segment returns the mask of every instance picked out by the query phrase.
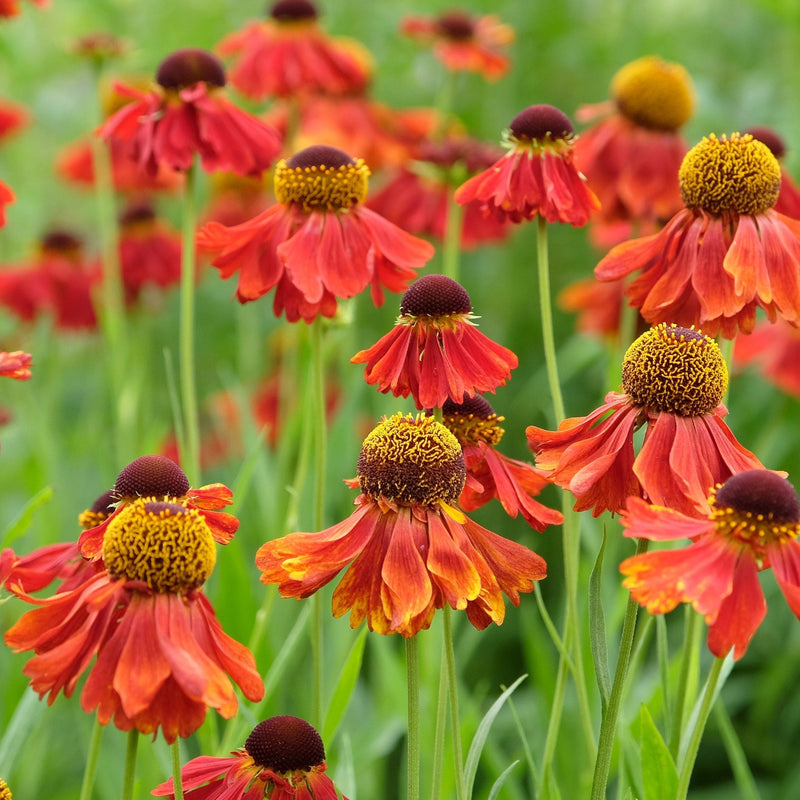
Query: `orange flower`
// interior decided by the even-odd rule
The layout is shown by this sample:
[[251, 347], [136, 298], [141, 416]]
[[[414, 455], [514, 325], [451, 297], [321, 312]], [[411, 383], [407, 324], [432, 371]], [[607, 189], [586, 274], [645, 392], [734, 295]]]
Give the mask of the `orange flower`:
[[505, 51], [515, 38], [514, 30], [508, 25], [501, 23], [495, 15], [474, 16], [459, 10], [452, 10], [436, 18], [416, 16], [406, 17], [401, 24], [402, 33], [425, 44], [432, 44], [434, 55], [449, 70], [455, 72], [468, 71], [480, 73], [486, 80], [495, 80], [506, 74], [510, 66], [510, 60]]
[[691, 539], [691, 544], [680, 549], [639, 554], [623, 561], [619, 569], [626, 577], [622, 585], [630, 590], [632, 598], [654, 614], [667, 613], [681, 603], [690, 603], [709, 625], [708, 647], [715, 656], [724, 657], [732, 649], [737, 660], [744, 655], [752, 637], [766, 614], [766, 605], [758, 577], [758, 572], [771, 567], [793, 613], [800, 618], [800, 544], [796, 541], [800, 530], [800, 504], [794, 487], [776, 472], [756, 469], [738, 473], [712, 488], [708, 501], [709, 511], [702, 519], [691, 518], [669, 508], [651, 506], [636, 498], [631, 499], [622, 519], [626, 536], [658, 541], [671, 541], [684, 538]]
[[311, 322], [320, 314], [331, 318], [337, 310], [337, 298], [350, 298], [371, 284], [373, 303], [382, 305], [384, 286], [393, 292], [402, 291], [415, 274], [433, 255], [432, 245], [404, 231], [364, 206], [367, 190], [369, 170], [364, 162], [330, 146], [318, 145], [304, 149], [287, 161], [282, 159], [275, 169], [275, 191], [278, 203], [249, 221], [229, 228], [212, 221], [203, 226], [197, 238], [200, 246], [214, 255], [212, 262], [225, 280], [239, 271], [237, 298], [241, 303], [256, 300], [275, 287], [274, 309], [277, 316], [285, 311], [289, 320]]
[[455, 191], [455, 201], [462, 205], [475, 204], [487, 215], [493, 215], [501, 220], [518, 223], [540, 215], [550, 222], [568, 223], [578, 227], [585, 225], [593, 211], [599, 208], [599, 202], [574, 164], [574, 139], [572, 123], [564, 113], [551, 105], [534, 105], [525, 109], [514, 118], [504, 136], [508, 152], [486, 170], [470, 178]]
[[615, 280], [639, 269], [642, 274], [627, 287], [626, 296], [649, 323], [672, 321], [681, 326], [700, 326], [710, 335], [734, 338], [738, 330], [749, 333], [755, 325], [756, 309], [763, 308], [772, 322], [779, 316], [794, 324], [800, 320], [800, 223], [773, 210], [781, 185], [780, 165], [767, 146], [748, 135], [717, 138], [713, 134], [691, 149], [684, 159], [678, 176], [685, 208], [677, 213], [659, 233], [619, 244], [610, 251], [594, 269], [599, 280]]
[[459, 402], [480, 392], [494, 391], [505, 382], [519, 362], [515, 354], [478, 331], [473, 321], [471, 300], [465, 289], [455, 281], [443, 275], [426, 275], [416, 280], [403, 296], [400, 307], [400, 314], [393, 329], [367, 350], [362, 350], [351, 358], [351, 363], [365, 363], [365, 380], [385, 393], [391, 391], [394, 396], [412, 396], [418, 409], [440, 407], [448, 398]]
[[734, 363], [743, 367], [754, 365], [759, 372], [782, 391], [795, 397], [800, 397], [800, 329], [782, 320], [778, 320], [774, 325], [765, 321], [758, 324], [750, 335], [737, 337], [734, 344]]
[[[10, 17], [17, 16], [20, 12], [20, 6], [18, 0], [0, 0], [0, 17]], [[49, 5], [49, 0], [30, 0], [40, 7], [45, 7]]]
[[145, 455], [134, 460], [121, 471], [111, 491], [116, 504], [114, 512], [107, 518], [84, 530], [79, 540], [80, 549], [83, 556], [92, 559], [98, 558], [102, 552], [106, 531], [114, 519], [127, 506], [141, 497], [155, 498], [161, 501], [183, 505], [190, 510], [197, 511], [205, 520], [215, 541], [220, 544], [228, 544], [238, 528], [239, 522], [232, 514], [220, 510], [233, 502], [231, 489], [220, 483], [209, 484], [196, 489], [191, 488], [187, 477], [176, 463], [163, 455]]
[[628, 64], [616, 73], [611, 84], [612, 101], [580, 108], [575, 116], [582, 122], [601, 119], [575, 139], [575, 163], [599, 198], [600, 207], [592, 219], [592, 236], [597, 245], [607, 247], [629, 238], [634, 230], [642, 234], [653, 233], [682, 207], [677, 173], [689, 147], [680, 131], [694, 111], [695, 99], [691, 78], [683, 67], [654, 56], [646, 56]]
[[4, 227], [6, 223], [6, 206], [12, 204], [16, 199], [14, 192], [7, 184], [0, 180], [0, 228]]
[[778, 198], [773, 208], [777, 212], [794, 219], [800, 219], [800, 188], [785, 165], [786, 148], [783, 139], [774, 129], [764, 126], [749, 128], [746, 132], [767, 146], [778, 161], [781, 168], [781, 183]]
[[284, 597], [307, 598], [333, 579], [345, 566], [350, 565], [334, 592], [332, 604], [335, 618], [350, 612], [350, 626], [355, 628], [366, 619], [370, 630], [383, 634], [399, 633], [406, 638], [429, 626], [436, 610], [446, 603], [455, 609], [465, 610], [471, 623], [478, 629], [503, 622], [505, 611], [502, 593], [518, 606], [520, 593], [533, 591], [533, 581], [546, 577], [546, 564], [537, 554], [478, 525], [453, 507], [464, 487], [466, 470], [459, 442], [446, 427], [429, 416], [395, 416], [383, 420], [364, 440], [358, 462], [358, 482], [362, 493], [356, 500], [357, 510], [347, 519], [319, 533], [293, 533], [260, 546], [255, 559], [265, 584], [275, 583]]
[[[635, 340], [626, 353], [622, 371], [622, 393], [608, 392], [605, 403], [585, 417], [565, 419], [556, 432], [530, 426], [526, 431], [529, 446], [536, 455], [536, 464], [554, 483], [574, 493], [576, 511], [591, 509], [594, 517], [606, 511], [621, 513], [629, 496], [646, 497], [651, 503], [667, 506], [693, 517], [707, 513], [707, 488], [741, 471], [763, 467], [758, 458], [739, 444], [723, 420], [728, 410], [720, 403], [728, 386], [728, 371], [717, 343], [698, 331], [661, 323]], [[634, 432], [644, 424], [647, 428], [639, 454], [634, 451]]]
[[4, 99], [0, 101], [0, 142], [12, 136], [28, 125], [30, 120], [30, 113], [25, 105]]
[[[340, 797], [332, 781], [325, 773], [326, 769], [324, 745], [317, 731], [308, 723], [297, 717], [282, 715], [265, 720], [254, 727], [243, 748], [233, 752], [232, 757], [197, 757], [182, 768], [181, 779], [184, 796], [189, 800], [258, 800], [267, 796], [272, 800], [336, 800]], [[152, 795], [175, 798], [173, 778], [152, 790]]]
[[547, 508], [533, 498], [550, 482], [530, 464], [505, 456], [495, 449], [505, 433], [500, 424], [505, 418], [497, 415], [491, 405], [483, 397], [475, 396], [457, 404], [450, 400], [445, 401], [443, 408], [443, 423], [455, 436], [461, 445], [468, 477], [459, 499], [460, 506], [468, 512], [483, 506], [496, 497], [509, 515], [515, 519], [520, 512], [529, 525], [541, 532], [549, 525], [563, 524], [563, 516], [560, 512]]
[[230, 72], [231, 83], [245, 95], [258, 100], [273, 97], [284, 98], [316, 93], [339, 95], [364, 90], [370, 76], [370, 58], [362, 46], [353, 41], [329, 36], [320, 28], [316, 6], [308, 0], [278, 0], [271, 7], [269, 20], [247, 23], [242, 30], [226, 36], [216, 48], [221, 57], [234, 57]]
[[265, 691], [251, 652], [223, 633], [211, 605], [200, 589], [213, 569], [216, 557], [213, 535], [198, 509], [150, 498], [139, 498], [111, 516], [102, 545], [103, 568], [73, 589], [42, 600], [24, 596], [26, 600], [40, 607], [26, 613], [5, 635], [6, 644], [16, 652], [35, 651], [23, 670], [35, 691], [51, 704], [61, 690], [70, 697], [80, 676], [96, 656], [81, 694], [81, 706], [88, 713], [96, 709], [101, 725], [113, 721], [117, 728], [155, 734], [160, 727], [167, 742], [192, 734], [203, 723], [208, 706], [230, 719], [239, 705], [228, 674], [250, 700], [259, 701]]
[[19, 350], [10, 352], [0, 351], [0, 376], [5, 377], [9, 377], [18, 380], [27, 380], [31, 378], [32, 355]]
[[251, 115], [237, 108], [222, 92], [226, 79], [222, 66], [214, 56], [201, 49], [187, 48], [172, 53], [159, 66], [156, 77], [160, 89], [144, 92], [119, 84], [114, 88], [122, 95], [134, 98], [103, 123], [97, 132], [105, 139], [119, 139], [127, 143], [132, 157], [141, 169], [154, 176], [163, 164], [174, 170], [188, 171], [198, 154], [204, 171], [230, 171], [240, 175], [259, 175], [270, 166], [279, 153], [281, 143], [275, 131]]

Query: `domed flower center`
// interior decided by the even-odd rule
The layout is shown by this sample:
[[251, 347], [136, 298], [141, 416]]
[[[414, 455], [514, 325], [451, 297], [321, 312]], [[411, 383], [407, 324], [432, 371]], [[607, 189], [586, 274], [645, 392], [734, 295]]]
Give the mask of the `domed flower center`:
[[288, 160], [282, 159], [276, 166], [274, 177], [274, 189], [278, 201], [284, 204], [297, 203], [305, 210], [339, 211], [346, 210], [359, 203], [363, 203], [367, 195], [370, 170], [362, 159], [354, 159], [339, 149], [325, 145], [315, 145], [302, 150]]
[[465, 398], [461, 404], [456, 404], [451, 399], [446, 400], [443, 406], [443, 423], [455, 436], [462, 446], [476, 444], [481, 441], [492, 446], [497, 445], [501, 440], [505, 431], [499, 424], [506, 418], [497, 415], [490, 403], [477, 395], [471, 398]]
[[510, 124], [505, 139], [506, 146], [517, 147], [521, 145], [532, 146], [535, 150], [544, 149], [559, 151], [572, 148], [574, 136], [574, 129], [569, 117], [556, 107], [546, 104], [540, 104], [528, 107], [515, 116]]
[[711, 412], [722, 400], [728, 385], [728, 370], [716, 341], [696, 330], [661, 323], [635, 340], [625, 354], [622, 370], [622, 386], [635, 405], [646, 407], [662, 412], [684, 416], [699, 416]]
[[419, 278], [413, 282], [403, 295], [400, 306], [401, 315], [416, 317], [447, 317], [457, 315], [468, 315], [471, 311], [471, 301], [468, 293], [461, 285], [454, 280], [444, 275], [430, 274]]
[[724, 135], [720, 138], [712, 134], [693, 147], [685, 156], [679, 171], [679, 179], [681, 195], [687, 208], [698, 209], [717, 215], [727, 211], [750, 216], [761, 213], [774, 206], [780, 192], [781, 172], [779, 163], [767, 145], [747, 134], [742, 136], [735, 132], [729, 138]]
[[269, 13], [273, 19], [281, 23], [287, 23], [316, 20], [318, 15], [316, 7], [308, 0], [280, 0], [273, 4]]
[[58, 256], [76, 262], [80, 260], [83, 252], [83, 243], [81, 239], [70, 233], [65, 231], [55, 230], [45, 235], [40, 241], [39, 248], [42, 255], [51, 256]]
[[474, 36], [475, 28], [472, 19], [464, 13], [457, 10], [454, 10], [444, 14], [437, 19], [436, 26], [438, 33], [443, 37], [455, 41], [466, 41], [470, 39]]
[[116, 578], [144, 582], [155, 592], [176, 594], [190, 591], [202, 585], [212, 572], [216, 559], [216, 551], [213, 537], [203, 516], [195, 509], [189, 509], [179, 504], [159, 501], [151, 498], [142, 498], [128, 505], [110, 522], [103, 541], [103, 559], [107, 569]]
[[156, 218], [155, 212], [152, 206], [146, 202], [141, 202], [129, 206], [120, 217], [119, 221], [122, 228], [129, 232], [139, 228], [152, 228]]
[[786, 153], [786, 148], [785, 143], [781, 136], [773, 129], [765, 126], [758, 126], [748, 129], [745, 133], [750, 135], [767, 146], [775, 157], [779, 160], [783, 158]]
[[666, 62], [656, 56], [647, 56], [629, 63], [616, 73], [611, 84], [611, 93], [621, 114], [641, 127], [663, 131], [676, 131], [686, 123], [694, 111], [695, 100], [692, 81], [685, 69], [679, 64]]
[[88, 530], [100, 524], [112, 514], [118, 499], [113, 490], [109, 490], [100, 495], [89, 509], [84, 510], [79, 516], [79, 523], [83, 530]]
[[287, 773], [300, 770], [307, 771], [325, 761], [325, 753], [322, 740], [317, 731], [307, 722], [294, 716], [284, 715], [270, 718], [258, 724], [252, 731], [245, 743], [245, 749], [257, 764], [279, 773]]
[[189, 480], [178, 465], [169, 458], [159, 455], [146, 455], [135, 460], [123, 469], [117, 478], [113, 490], [117, 498], [156, 497], [171, 497], [176, 498], [185, 496], [190, 488]]
[[800, 532], [800, 503], [796, 490], [790, 482], [775, 472], [761, 469], [742, 472], [732, 476], [722, 485], [713, 490], [709, 500], [717, 531], [750, 545], [760, 557], [764, 555], [762, 549], [771, 543], [797, 537]]
[[397, 414], [379, 424], [363, 441], [357, 471], [362, 492], [376, 499], [383, 497], [408, 505], [434, 505], [440, 503], [453, 504], [460, 495], [466, 481], [466, 468], [460, 444], [454, 435], [442, 424], [427, 415], [405, 416]]
[[156, 74], [156, 80], [161, 87], [170, 90], [178, 90], [191, 86], [201, 81], [212, 87], [223, 87], [226, 83], [226, 76], [221, 62], [212, 54], [199, 48], [185, 48], [176, 51], [161, 62]]

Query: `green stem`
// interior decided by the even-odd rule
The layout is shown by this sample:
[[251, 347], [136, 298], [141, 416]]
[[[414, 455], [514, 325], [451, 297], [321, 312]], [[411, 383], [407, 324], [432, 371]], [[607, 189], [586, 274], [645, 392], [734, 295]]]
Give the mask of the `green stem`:
[[432, 765], [431, 800], [439, 800], [441, 793], [441, 780], [443, 768], [446, 723], [448, 706], [447, 702], [450, 690], [448, 681], [446, 645], [443, 640], [441, 654], [441, 665], [437, 703], [436, 725], [435, 729]]
[[99, 721], [96, 716], [94, 724], [89, 746], [79, 800], [88, 800], [91, 796], [99, 758], [101, 740], [104, 727]]
[[449, 688], [450, 712], [454, 753], [454, 760], [456, 784], [456, 800], [467, 800], [465, 793], [464, 767], [463, 750], [461, 736], [460, 718], [458, 696], [458, 688], [452, 627], [452, 614], [450, 606], [445, 604], [443, 609], [444, 631], [445, 657]]
[[174, 800], [183, 800], [184, 796], [182, 784], [180, 744], [179, 737], [171, 746], [171, 755], [173, 778], [173, 786]]
[[748, 764], [746, 755], [734, 726], [723, 703], [719, 698], [714, 707], [715, 720], [721, 735], [735, 778], [742, 800], [760, 800], [760, 793]]
[[671, 734], [669, 742], [669, 748], [673, 758], [677, 760], [685, 710], [690, 703], [689, 692], [689, 678], [699, 650], [697, 632], [699, 630], [698, 615], [691, 606], [686, 605], [685, 615], [684, 639], [682, 650], [682, 659], [677, 690], [675, 696], [674, 718], [671, 728]]
[[407, 724], [408, 744], [407, 767], [407, 800], [420, 800], [420, 755], [419, 702], [419, 657], [417, 636], [412, 636], [405, 639], [407, 676], [408, 718]]
[[[629, 598], [624, 619], [620, 642], [619, 654], [610, 696], [601, 724], [600, 734], [591, 794], [591, 800], [605, 800], [616, 730], [632, 649], [639, 605], [635, 600]], [[646, 538], [637, 540], [636, 556], [646, 552], [650, 543]]]
[[685, 800], [699, 747], [714, 700], [717, 686], [725, 659], [718, 657], [714, 661], [709, 672], [697, 718], [691, 733], [683, 762], [680, 767], [679, 782], [675, 800]]
[[139, 732], [134, 727], [128, 735], [125, 764], [124, 768], [123, 781], [122, 800], [132, 800], [134, 788]]
[[448, 200], [445, 232], [442, 257], [442, 271], [444, 275], [456, 281], [459, 281], [459, 267], [461, 247], [461, 238], [464, 216], [464, 208], [455, 201], [452, 189], [448, 194]]
[[193, 487], [200, 485], [199, 446], [199, 419], [196, 388], [194, 341], [194, 308], [196, 267], [195, 260], [195, 234], [197, 214], [196, 205], [196, 166], [192, 165], [185, 173], [180, 294], [180, 328], [179, 333], [180, 355], [180, 379], [184, 429], [184, 440], [181, 447], [182, 468]]

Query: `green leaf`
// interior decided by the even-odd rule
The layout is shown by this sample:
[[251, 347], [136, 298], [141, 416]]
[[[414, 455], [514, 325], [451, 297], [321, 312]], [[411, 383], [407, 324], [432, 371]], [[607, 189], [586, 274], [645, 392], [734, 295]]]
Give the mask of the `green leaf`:
[[489, 793], [488, 800], [495, 800], [497, 797], [507, 777], [511, 771], [519, 762], [517, 759], [504, 770], [494, 783]]
[[40, 506], [49, 501], [53, 495], [53, 487], [47, 486], [35, 494], [28, 502], [16, 518], [9, 523], [0, 539], [0, 543], [4, 547], [8, 546], [16, 539], [23, 535], [29, 528], [34, 514]]
[[603, 558], [606, 544], [606, 531], [604, 526], [601, 546], [594, 564], [589, 581], [589, 602], [590, 640], [594, 663], [597, 682], [601, 697], [604, 712], [611, 694], [611, 680], [609, 668], [605, 620], [601, 591], [601, 578]]
[[322, 739], [326, 744], [330, 744], [344, 715], [355, 687], [360, 671], [366, 641], [367, 627], [362, 625], [362, 629], [353, 644], [340, 674], [324, 721]]
[[641, 705], [641, 759], [644, 794], [645, 800], [674, 800], [678, 785], [678, 772], [674, 761], [646, 706]]
[[492, 705], [481, 720], [470, 747], [465, 764], [464, 774], [465, 797], [471, 797], [474, 781], [477, 771], [479, 759], [493, 722], [506, 700], [528, 675], [522, 675], [509, 687], [499, 697]]

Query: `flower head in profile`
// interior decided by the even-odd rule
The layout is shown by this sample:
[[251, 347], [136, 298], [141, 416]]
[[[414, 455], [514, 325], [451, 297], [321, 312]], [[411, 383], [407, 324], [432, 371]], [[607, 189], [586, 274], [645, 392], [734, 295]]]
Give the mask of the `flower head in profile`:
[[[265, 720], [254, 727], [243, 748], [234, 751], [230, 757], [197, 757], [183, 767], [181, 776], [183, 795], [188, 800], [256, 800], [267, 797], [271, 800], [336, 800], [340, 797], [331, 779], [326, 774], [325, 752], [323, 743], [317, 731], [306, 721], [290, 715], [281, 715]], [[152, 795], [175, 798], [173, 778], [152, 790]]]
[[198, 155], [203, 168], [206, 172], [229, 171], [241, 175], [261, 175], [273, 162], [280, 150], [281, 144], [276, 132], [258, 119], [235, 106], [224, 93], [226, 78], [222, 64], [211, 54], [198, 48], [186, 48], [175, 52], [162, 61], [156, 74], [157, 88], [146, 92], [122, 85], [116, 87], [120, 94], [129, 96], [131, 100], [102, 124], [97, 133], [105, 139], [117, 139], [127, 143], [131, 157], [150, 175], [156, 175], [161, 165], [181, 171], [189, 170]]
[[445, 275], [426, 275], [415, 281], [402, 297], [400, 314], [392, 330], [367, 350], [362, 350], [350, 359], [352, 363], [365, 363], [365, 381], [376, 386], [382, 392], [404, 397], [411, 395], [418, 409], [441, 407], [448, 398], [459, 402], [478, 393], [493, 391], [505, 383], [519, 361], [514, 353], [485, 336], [475, 326], [470, 297], [460, 284]]
[[433, 256], [433, 246], [401, 229], [365, 206], [370, 171], [362, 159], [355, 159], [339, 149], [324, 145], [314, 145], [277, 164], [273, 181], [278, 202], [248, 222], [228, 227], [212, 221], [203, 226], [198, 236], [199, 246], [212, 255], [212, 262], [225, 280], [238, 272], [237, 299], [243, 303], [258, 299], [275, 287], [274, 309], [277, 316], [285, 311], [288, 320], [312, 322], [318, 315], [334, 317], [338, 299], [353, 297], [370, 285], [374, 304], [382, 305], [384, 287], [394, 292], [403, 291], [419, 269]]
[[678, 178], [685, 208], [674, 215], [659, 233], [618, 244], [596, 265], [595, 276], [601, 280], [616, 280], [640, 269], [641, 273], [625, 290], [630, 303], [650, 323], [670, 321], [683, 326], [698, 326], [710, 335], [734, 338], [738, 330], [747, 334], [754, 329], [757, 309], [762, 308], [772, 322], [779, 316], [794, 324], [800, 321], [800, 222], [778, 213], [773, 209], [781, 188], [781, 168], [768, 147], [748, 134], [717, 137], [712, 134], [693, 147], [683, 159]]
[[280, 0], [272, 4], [267, 20], [248, 22], [240, 31], [226, 35], [215, 50], [230, 63], [229, 74], [231, 83], [245, 95], [256, 100], [271, 98], [295, 98], [318, 93], [337, 95], [362, 92], [369, 80], [371, 71], [371, 58], [362, 46], [353, 40], [328, 35], [320, 25], [316, 5], [308, 0]]
[[195, 510], [203, 517], [215, 541], [220, 544], [228, 544], [238, 528], [238, 519], [230, 513], [220, 510], [233, 503], [231, 490], [219, 482], [192, 489], [186, 475], [176, 463], [165, 456], [154, 454], [139, 457], [125, 467], [119, 474], [111, 491], [114, 502], [114, 512], [91, 527], [84, 529], [79, 541], [81, 552], [84, 557], [92, 559], [101, 556], [106, 531], [113, 520], [128, 505], [143, 497], [185, 506], [188, 510]]
[[786, 146], [784, 140], [776, 130], [767, 126], [757, 126], [744, 131], [766, 145], [778, 161], [781, 169], [781, 179], [780, 192], [773, 208], [777, 212], [794, 219], [800, 219], [800, 188], [786, 166]]
[[667, 613], [681, 603], [690, 603], [708, 624], [708, 647], [715, 656], [723, 657], [733, 650], [736, 660], [744, 656], [750, 641], [766, 614], [766, 605], [758, 576], [758, 572], [771, 567], [777, 582], [794, 614], [800, 618], [800, 506], [794, 486], [777, 473], [762, 468], [738, 473], [710, 489], [707, 514], [700, 518], [687, 517], [674, 509], [651, 505], [632, 497], [622, 518], [626, 536], [658, 541], [692, 540], [687, 546], [677, 549], [639, 554], [623, 561], [620, 568], [632, 598], [654, 614]]
[[456, 72], [466, 71], [478, 73], [488, 80], [496, 80], [507, 73], [511, 63], [506, 51], [516, 38], [512, 27], [503, 23], [494, 15], [476, 16], [460, 10], [450, 10], [437, 17], [407, 16], [401, 23], [402, 33], [424, 44], [433, 46], [434, 55], [449, 71]]
[[[722, 418], [728, 413], [721, 401], [728, 386], [728, 371], [717, 343], [699, 331], [660, 323], [634, 341], [625, 355], [622, 371], [622, 393], [608, 392], [604, 403], [585, 417], [565, 419], [556, 432], [530, 426], [526, 431], [529, 446], [536, 455], [536, 464], [553, 482], [574, 494], [576, 511], [591, 509], [595, 517], [605, 511], [622, 512], [629, 496], [646, 498], [650, 502], [693, 516], [706, 514], [708, 488], [736, 473], [763, 467], [755, 455], [740, 445]], [[634, 433], [646, 425], [642, 447], [635, 453]]]
[[70, 697], [80, 677], [94, 660], [81, 694], [81, 706], [88, 714], [97, 709], [99, 723], [155, 735], [160, 728], [167, 742], [191, 735], [203, 722], [209, 706], [228, 719], [236, 713], [238, 702], [230, 679], [240, 687], [248, 699], [258, 702], [265, 691], [251, 652], [224, 633], [202, 589], [217, 559], [213, 535], [199, 509], [143, 496], [110, 517], [102, 545], [102, 567], [73, 589], [42, 599], [22, 597], [38, 607], [24, 614], [5, 635], [6, 644], [16, 652], [35, 651], [23, 670], [34, 690], [51, 704], [61, 691]]
[[472, 625], [482, 630], [490, 623], [501, 624], [505, 614], [503, 593], [517, 606], [520, 593], [533, 591], [533, 581], [546, 577], [546, 564], [537, 554], [478, 525], [455, 507], [465, 483], [466, 469], [460, 445], [452, 432], [429, 416], [396, 415], [382, 421], [364, 440], [358, 462], [358, 484], [361, 490], [354, 512], [345, 520], [319, 533], [293, 533], [260, 546], [255, 559], [265, 584], [276, 584], [283, 597], [307, 598], [348, 567], [333, 594], [333, 613], [336, 618], [350, 612], [350, 626], [355, 628], [366, 619], [370, 630], [383, 634], [399, 633], [406, 638], [429, 626], [436, 610], [446, 603], [455, 609], [465, 610]]
[[487, 169], [470, 178], [455, 191], [455, 201], [462, 205], [475, 204], [485, 214], [516, 223], [539, 216], [551, 223], [568, 223], [577, 227], [585, 225], [593, 211], [599, 208], [599, 201], [574, 163], [574, 131], [571, 121], [563, 112], [551, 105], [542, 104], [527, 107], [514, 118], [505, 134], [505, 142], [508, 152]]
[[549, 482], [542, 474], [529, 464], [503, 455], [496, 448], [505, 432], [501, 425], [504, 420], [484, 398], [477, 395], [458, 404], [448, 399], [443, 406], [443, 423], [455, 436], [461, 445], [468, 477], [459, 499], [459, 505], [468, 512], [481, 507], [494, 498], [498, 498], [506, 513], [515, 518], [520, 514], [536, 530], [543, 531], [547, 525], [563, 524], [563, 515], [558, 511], [550, 509], [538, 502], [535, 498]]
[[592, 218], [592, 236], [598, 245], [607, 247], [629, 238], [633, 229], [642, 234], [653, 233], [682, 207], [678, 178], [681, 163], [689, 147], [681, 131], [694, 112], [695, 94], [691, 78], [682, 66], [654, 56], [645, 56], [627, 64], [614, 75], [611, 84], [611, 101], [578, 109], [576, 119], [594, 123], [575, 140], [575, 163], [599, 198], [601, 206]]
[[8, 377], [17, 380], [28, 380], [31, 376], [32, 356], [24, 351], [17, 350], [9, 352], [0, 351], [0, 377]]

